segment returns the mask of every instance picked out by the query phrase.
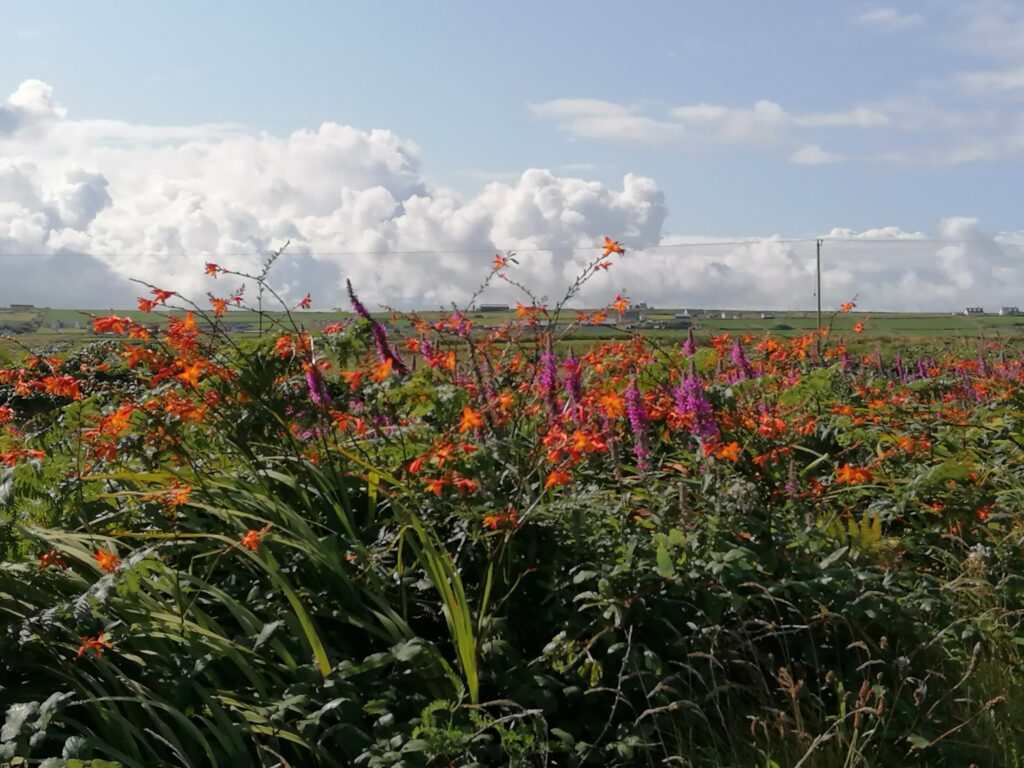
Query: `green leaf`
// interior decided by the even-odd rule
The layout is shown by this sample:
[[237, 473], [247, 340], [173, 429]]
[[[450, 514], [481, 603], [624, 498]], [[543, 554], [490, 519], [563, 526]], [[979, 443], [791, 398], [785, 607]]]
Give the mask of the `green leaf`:
[[668, 552], [666, 545], [660, 542], [656, 550], [656, 569], [659, 575], [665, 578], [669, 578], [673, 576], [675, 571], [672, 559]]

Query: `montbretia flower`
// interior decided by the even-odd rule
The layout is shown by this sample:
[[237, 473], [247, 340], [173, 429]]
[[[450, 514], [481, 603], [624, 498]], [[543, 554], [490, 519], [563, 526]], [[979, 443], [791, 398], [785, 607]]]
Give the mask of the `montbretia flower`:
[[480, 414], [472, 408], [468, 406], [464, 408], [458, 431], [463, 434], [469, 431], [475, 430], [483, 427], [484, 423], [483, 419]]
[[241, 546], [254, 552], [258, 550], [262, 542], [263, 537], [268, 534], [273, 525], [269, 524], [260, 530], [250, 529], [246, 534], [242, 536], [239, 542]]
[[121, 562], [117, 557], [115, 552], [103, 549], [99, 549], [93, 556], [96, 561], [99, 568], [108, 573], [112, 573], [120, 566]]
[[81, 638], [81, 644], [75, 657], [81, 659], [89, 650], [93, 650], [98, 658], [102, 658], [104, 654], [104, 649], [112, 647], [106, 640], [106, 632], [102, 632], [94, 637], [85, 637]]

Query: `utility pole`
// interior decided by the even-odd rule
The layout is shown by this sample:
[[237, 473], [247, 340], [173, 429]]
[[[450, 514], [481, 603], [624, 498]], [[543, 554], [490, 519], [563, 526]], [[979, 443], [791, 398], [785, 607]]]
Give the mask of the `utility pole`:
[[822, 325], [821, 294], [821, 255], [822, 239], [816, 239], [816, 287], [817, 309], [817, 334], [816, 332], [818, 358], [821, 359], [821, 337], [820, 332]]

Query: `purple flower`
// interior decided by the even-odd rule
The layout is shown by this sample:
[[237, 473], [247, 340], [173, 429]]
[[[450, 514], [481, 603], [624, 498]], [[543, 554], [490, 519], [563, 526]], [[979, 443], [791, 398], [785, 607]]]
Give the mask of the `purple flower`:
[[582, 402], [582, 386], [581, 382], [582, 374], [582, 367], [580, 363], [571, 352], [563, 363], [563, 367], [567, 374], [565, 385], [566, 391], [572, 401], [576, 406]]
[[680, 387], [676, 389], [674, 396], [677, 413], [683, 416], [692, 417], [691, 428], [691, 435], [703, 439], [710, 439], [718, 436], [719, 432], [713, 413], [713, 409], [705, 395], [703, 386], [699, 378], [695, 376], [689, 376], [684, 379]]
[[544, 349], [539, 358], [538, 379], [538, 384], [543, 394], [549, 413], [552, 418], [558, 413], [558, 406], [556, 393], [558, 372], [558, 360], [552, 348], [550, 336], [545, 336]]
[[682, 347], [683, 354], [688, 357], [692, 357], [696, 351], [696, 346], [692, 326], [688, 331], [687, 338]]
[[320, 407], [324, 407], [331, 403], [331, 399], [320, 371], [315, 364], [307, 367], [305, 375], [310, 398], [314, 405]]
[[347, 289], [351, 304], [355, 312], [369, 324], [376, 352], [381, 364], [391, 360], [394, 371], [401, 375], [409, 374], [409, 368], [388, 343], [386, 331], [382, 325], [375, 319], [371, 315], [355, 294], [350, 280], [347, 280]]
[[731, 360], [738, 370], [742, 371], [744, 379], [753, 377], [753, 370], [749, 361], [746, 357], [741, 342], [737, 339], [731, 351]]
[[637, 388], [634, 379], [625, 393], [626, 412], [634, 438], [633, 454], [637, 459], [637, 468], [642, 471], [649, 468], [648, 458], [651, 453], [648, 440], [648, 420], [642, 394]]

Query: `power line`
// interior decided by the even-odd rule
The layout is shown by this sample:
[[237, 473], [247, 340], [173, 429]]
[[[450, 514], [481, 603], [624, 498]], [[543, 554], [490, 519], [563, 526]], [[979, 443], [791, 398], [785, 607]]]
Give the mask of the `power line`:
[[[770, 237], [740, 240], [708, 240], [659, 244], [631, 249], [627, 248], [627, 253], [678, 248], [708, 248], [776, 243], [785, 244], [798, 244], [822, 242], [848, 244], [920, 245], [925, 244], [957, 245], [980, 244], [1014, 247], [1024, 247], [1024, 241], [979, 239], [903, 238], [822, 237], [784, 238]], [[374, 251], [342, 250], [338, 251], [314, 250], [307, 252], [292, 250], [298, 255], [333, 256], [377, 256], [491, 254], [546, 252], [556, 253], [595, 252], [603, 250], [603, 246], [540, 247], [501, 249], [454, 249]], [[257, 256], [267, 256], [271, 254], [269, 250], [219, 253], [201, 252], [181, 252], [129, 251], [130, 255], [170, 258], [202, 257], [206, 259]], [[0, 256], [25, 257], [43, 257], [56, 255], [60, 252], [44, 252], [0, 251]]]

